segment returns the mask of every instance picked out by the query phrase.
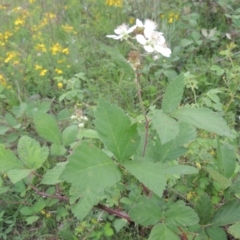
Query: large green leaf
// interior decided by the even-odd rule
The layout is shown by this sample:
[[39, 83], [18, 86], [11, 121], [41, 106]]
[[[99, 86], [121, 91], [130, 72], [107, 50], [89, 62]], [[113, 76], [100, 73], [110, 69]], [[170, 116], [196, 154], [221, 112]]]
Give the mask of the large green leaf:
[[204, 225], [208, 223], [209, 223], [210, 220], [213, 212], [213, 206], [210, 198], [205, 192], [198, 200], [195, 206], [195, 210], [197, 213], [200, 219], [200, 224]]
[[145, 161], [132, 161], [125, 163], [123, 166], [133, 175], [142, 183], [160, 197], [162, 197], [163, 190], [165, 189], [166, 183], [166, 176], [164, 175], [161, 167], [154, 163]]
[[101, 49], [105, 51], [106, 53], [110, 55], [114, 62], [118, 64], [124, 71], [127, 74], [133, 79], [134, 77], [134, 73], [133, 69], [130, 64], [126, 59], [126, 58], [122, 56], [122, 55], [117, 49], [101, 44]]
[[231, 181], [227, 178], [220, 174], [214, 170], [209, 168], [203, 168], [209, 173], [213, 179], [217, 181], [222, 188], [223, 190], [227, 188], [231, 185]]
[[0, 144], [0, 172], [5, 173], [12, 169], [19, 169], [23, 167], [23, 165], [21, 161], [15, 156], [11, 150], [5, 148], [5, 146]]
[[219, 171], [221, 174], [227, 178], [230, 178], [234, 172], [236, 167], [236, 157], [234, 149], [231, 145], [225, 142], [226, 143], [221, 144], [219, 140], [217, 142], [217, 160]]
[[185, 206], [183, 201], [178, 201], [170, 206], [170, 208], [166, 211], [165, 216], [165, 221], [167, 225], [184, 226], [190, 226], [195, 224], [198, 223], [199, 219], [198, 216], [195, 211], [191, 208], [187, 206]]
[[162, 212], [158, 205], [158, 204], [154, 198], [149, 198], [143, 197], [142, 201], [134, 206], [130, 211], [129, 214], [130, 217], [134, 222], [144, 226], [148, 226], [153, 225], [160, 221], [160, 220], [162, 216]]
[[176, 234], [169, 228], [164, 224], [162, 223], [158, 223], [160, 224], [155, 225], [151, 231], [150, 235], [148, 239], [149, 240], [180, 240], [180, 237]]
[[214, 112], [207, 108], [193, 108], [185, 107], [176, 110], [172, 112], [171, 116], [178, 119], [179, 120], [186, 122], [195, 126], [199, 128], [204, 129], [211, 132], [214, 132], [220, 135], [229, 137], [233, 137], [233, 136], [230, 129], [225, 121], [218, 113]]
[[170, 117], [165, 114], [160, 110], [155, 110], [152, 119], [152, 123], [153, 127], [157, 132], [162, 144], [164, 144], [175, 138], [179, 133], [179, 128], [178, 124], [176, 120]]
[[76, 125], [73, 125], [69, 126], [63, 130], [62, 135], [62, 142], [64, 146], [67, 146], [74, 142], [77, 138], [77, 136], [79, 129], [78, 131], [78, 126]]
[[[196, 174], [198, 173], [198, 169], [194, 167], [186, 165], [173, 165], [171, 166], [166, 166], [162, 167], [162, 171], [164, 174], [171, 175], [175, 175], [192, 174]], [[161, 166], [161, 163], [157, 163], [158, 166]]]
[[224, 226], [238, 222], [239, 222], [240, 218], [240, 202], [235, 200], [231, 200], [233, 201], [230, 201], [225, 204], [218, 209], [214, 213], [211, 221], [212, 225], [217, 226]]
[[42, 147], [40, 145], [36, 140], [31, 138], [27, 136], [23, 136], [19, 139], [18, 146], [18, 154], [20, 158], [27, 168], [32, 169], [37, 169], [41, 167], [43, 163], [47, 158], [49, 153], [48, 149], [46, 146]]
[[33, 118], [34, 116], [34, 123], [37, 131], [39, 135], [48, 141], [53, 143], [60, 144], [61, 144], [61, 133], [59, 129], [56, 121], [53, 116], [50, 115], [45, 113], [39, 112], [35, 112]]
[[181, 101], [184, 90], [184, 74], [180, 74], [176, 79], [171, 82], [167, 89], [165, 94], [164, 95], [162, 103], [162, 108], [164, 113], [170, 113], [179, 106]]
[[102, 99], [100, 99], [95, 115], [96, 117], [95, 123], [97, 131], [101, 140], [106, 146], [115, 156], [119, 161], [123, 161], [129, 159], [133, 155], [137, 148], [139, 144], [139, 138], [137, 130], [137, 124], [131, 125], [130, 119], [124, 113], [120, 108], [107, 102]]
[[228, 238], [226, 232], [220, 227], [212, 226], [207, 228], [206, 227], [206, 231], [208, 235], [211, 240], [227, 240]]
[[[74, 199], [81, 197], [80, 206], [82, 206], [81, 202], [86, 203], [88, 198], [92, 200], [88, 203], [93, 207], [99, 200], [104, 194], [104, 189], [115, 184], [116, 183], [121, 180], [121, 173], [118, 167], [115, 165], [114, 161], [99, 149], [94, 146], [94, 145], [83, 142], [82, 144], [75, 149], [73, 153], [69, 158], [68, 162], [60, 177], [60, 179], [64, 180], [71, 184], [70, 194], [74, 195]], [[75, 214], [83, 218], [87, 211], [81, 210], [85, 213], [77, 213]], [[88, 210], [90, 207], [88, 205]]]
[[43, 178], [41, 182], [42, 184], [53, 185], [57, 183], [62, 182], [62, 179], [61, 181], [60, 176], [65, 168], [65, 167], [67, 163], [68, 162], [59, 162], [61, 163], [57, 163], [57, 165], [52, 169], [47, 170], [47, 171], [43, 176]]
[[234, 235], [235, 239], [240, 239], [240, 222], [237, 223], [229, 227], [227, 231], [229, 232], [227, 233], [230, 233], [233, 237]]
[[30, 174], [32, 170], [30, 169], [13, 169], [9, 171], [8, 172], [8, 176], [12, 183], [14, 184], [26, 177]]

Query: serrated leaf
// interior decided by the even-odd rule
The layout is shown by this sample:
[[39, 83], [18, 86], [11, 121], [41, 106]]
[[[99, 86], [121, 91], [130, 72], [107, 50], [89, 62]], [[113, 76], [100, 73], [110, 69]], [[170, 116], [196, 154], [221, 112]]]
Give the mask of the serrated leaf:
[[107, 102], [102, 99], [100, 99], [95, 115], [96, 117], [95, 123], [97, 131], [101, 140], [110, 151], [115, 155], [116, 159], [121, 162], [128, 159], [133, 155], [137, 148], [139, 144], [139, 138], [137, 130], [137, 124], [131, 125], [130, 119], [124, 113], [120, 108]]
[[61, 144], [61, 133], [59, 129], [56, 121], [53, 116], [50, 115], [45, 113], [39, 112], [35, 112], [33, 118], [34, 116], [34, 123], [37, 131], [39, 135], [48, 141], [53, 143], [60, 144]]
[[49, 153], [48, 149], [46, 146], [42, 147], [40, 145], [36, 140], [31, 138], [27, 136], [24, 136], [20, 138], [18, 144], [18, 154], [23, 163], [30, 169], [37, 169], [41, 167], [43, 163], [47, 158]]
[[222, 136], [233, 137], [233, 136], [230, 129], [225, 121], [218, 113], [214, 112], [207, 108], [192, 108], [184, 107], [186, 108], [181, 108], [174, 111], [171, 115], [173, 117], [184, 122], [186, 122], [201, 129], [204, 129], [211, 132], [214, 132]]
[[68, 162], [59, 162], [61, 163], [57, 163], [57, 164], [53, 169], [47, 170], [47, 172], [43, 175], [43, 179], [41, 181], [42, 184], [53, 185], [57, 184], [58, 183], [62, 182], [62, 179], [61, 181], [60, 176], [65, 168], [65, 167], [67, 163]]
[[163, 113], [161, 110], [155, 110], [153, 115], [152, 120], [153, 130], [154, 128], [157, 132], [162, 144], [164, 144], [175, 138], [179, 133], [179, 127], [177, 122], [172, 118]]
[[165, 213], [165, 220], [166, 224], [170, 225], [181, 226], [190, 226], [195, 224], [198, 223], [199, 219], [197, 214], [196, 213], [191, 207], [185, 206], [183, 202], [182, 201], [178, 201], [170, 206], [170, 207]]
[[221, 144], [219, 140], [217, 142], [217, 162], [219, 170], [220, 173], [227, 178], [230, 178], [234, 172], [236, 167], [236, 157], [234, 149], [230, 144], [226, 143]]
[[165, 189], [166, 183], [166, 177], [163, 173], [162, 168], [160, 167], [156, 164], [151, 162], [135, 161], [131, 161], [124, 164], [122, 165], [133, 175], [142, 183], [160, 197], [162, 197], [163, 190]]
[[240, 239], [240, 222], [237, 223], [229, 227], [227, 231], [229, 231], [227, 232], [236, 238], [234, 239]]
[[[60, 179], [64, 180], [71, 184], [70, 194], [74, 196], [75, 199], [82, 197], [80, 203], [79, 201], [80, 206], [87, 204], [87, 199], [93, 199], [88, 203], [90, 204], [88, 208], [89, 210], [95, 204], [97, 203], [97, 199], [99, 199], [103, 196], [103, 192], [105, 188], [111, 186], [120, 181], [122, 176], [119, 168], [115, 165], [114, 161], [99, 149], [93, 145], [83, 142], [80, 146], [76, 147], [73, 153], [69, 158], [68, 162], [60, 177]], [[78, 218], [82, 218], [87, 212], [83, 209], [77, 213]]]
[[23, 167], [23, 165], [21, 161], [9, 150], [5, 148], [5, 146], [0, 144], [0, 171], [3, 173], [7, 173], [9, 170], [14, 169], [19, 169]]
[[170, 113], [179, 106], [183, 95], [184, 89], [184, 74], [180, 74], [175, 80], [173, 80], [167, 88], [163, 98], [162, 105], [163, 112], [167, 114]]
[[217, 181], [222, 188], [223, 190], [227, 188], [231, 185], [231, 181], [227, 178], [220, 174], [214, 170], [209, 168], [203, 168], [207, 170], [205, 171], [208, 171], [212, 178]]
[[217, 226], [224, 226], [238, 222], [240, 218], [240, 202], [236, 201], [237, 200], [233, 200], [228, 202], [227, 202], [214, 212], [213, 216], [211, 221], [212, 225]]
[[14, 184], [26, 177], [30, 174], [32, 170], [30, 169], [13, 169], [9, 171], [8, 170], [8, 174], [7, 172], [9, 178], [13, 184]]
[[207, 234], [211, 240], [226, 240], [228, 239], [227, 236], [226, 232], [220, 227], [215, 227], [214, 226], [210, 227], [206, 228], [206, 230]]
[[57, 144], [53, 143], [50, 148], [51, 155], [54, 156], [63, 156], [66, 152], [67, 151], [65, 147], [59, 144]]
[[69, 126], [63, 130], [62, 135], [62, 143], [64, 146], [68, 146], [69, 145], [75, 141], [76, 141], [78, 132], [78, 126], [76, 125], [72, 125], [70, 126]]
[[210, 198], [205, 192], [198, 200], [195, 206], [195, 210], [197, 213], [200, 219], [200, 224], [204, 225], [208, 223], [209, 223], [210, 220], [213, 212], [213, 206]]
[[155, 225], [151, 231], [150, 235], [148, 239], [149, 240], [180, 240], [180, 237], [176, 234], [169, 228], [164, 224], [162, 223], [158, 223], [160, 224]]
[[130, 210], [129, 215], [132, 220], [136, 223], [140, 224], [144, 226], [148, 226], [153, 225], [160, 221], [160, 220], [162, 216], [162, 212], [158, 205], [158, 203], [152, 198], [146, 198], [144, 197], [141, 202], [137, 204]]

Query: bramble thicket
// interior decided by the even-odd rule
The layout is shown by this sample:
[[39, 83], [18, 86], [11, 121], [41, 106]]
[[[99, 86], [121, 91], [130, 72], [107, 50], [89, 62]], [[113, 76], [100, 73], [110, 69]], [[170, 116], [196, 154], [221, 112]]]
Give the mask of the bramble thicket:
[[240, 239], [240, 57], [240, 9], [238, 0], [169, 0], [52, 0], [11, 0], [0, 4], [0, 99], [0, 239], [24, 240], [39, 239], [83, 240], [87, 239], [172, 240], [215, 240]]

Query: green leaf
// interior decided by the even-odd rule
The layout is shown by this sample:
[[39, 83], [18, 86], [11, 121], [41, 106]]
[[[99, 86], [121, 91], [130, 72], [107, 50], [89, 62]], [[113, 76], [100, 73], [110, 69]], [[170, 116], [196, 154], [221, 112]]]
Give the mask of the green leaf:
[[33, 211], [36, 213], [40, 212], [40, 211], [46, 207], [46, 203], [44, 199], [40, 198], [39, 198], [37, 202], [36, 201], [32, 207]]
[[[88, 212], [88, 210], [94, 206], [104, 194], [103, 192], [105, 188], [111, 186], [120, 181], [122, 176], [119, 168], [115, 165], [114, 161], [110, 158], [104, 153], [93, 145], [83, 142], [80, 146], [76, 147], [73, 153], [69, 158], [68, 162], [60, 177], [60, 179], [64, 180], [71, 184], [70, 194], [74, 196], [75, 199], [82, 197], [80, 201], [76, 206], [78, 210], [75, 214], [79, 219], [83, 219]], [[84, 205], [88, 206], [84, 209], [81, 209], [81, 206], [86, 206]]]
[[30, 169], [14, 169], [9, 171], [8, 172], [8, 176], [13, 184], [14, 184], [26, 177], [30, 174], [32, 170]]
[[71, 125], [64, 129], [64, 131], [62, 133], [62, 143], [64, 146], [68, 146], [75, 141], [76, 141], [78, 132], [79, 130], [78, 131], [78, 126], [76, 125]]
[[67, 163], [67, 162], [59, 162], [53, 169], [47, 170], [47, 171], [43, 176], [43, 178], [41, 182], [42, 184], [53, 185], [54, 185], [58, 183], [62, 182], [62, 180], [60, 180], [60, 176], [65, 168], [65, 167]]
[[227, 188], [231, 185], [231, 181], [227, 178], [217, 172], [212, 169], [208, 168], [203, 168], [207, 171], [208, 171], [212, 178], [217, 181], [222, 188], [223, 190]]
[[39, 218], [39, 216], [29, 216], [31, 217], [27, 217], [25, 220], [27, 223], [27, 225], [30, 225], [37, 221]]
[[227, 232], [236, 238], [234, 239], [240, 239], [240, 222], [237, 223], [229, 227], [227, 231], [229, 231]]
[[34, 112], [34, 123], [37, 131], [39, 135], [48, 141], [53, 143], [60, 144], [61, 144], [61, 133], [59, 129], [56, 121], [53, 116], [49, 115], [50, 114], [40, 112], [36, 112], [35, 114]]
[[206, 228], [206, 230], [207, 234], [211, 240], [226, 240], [228, 239], [227, 236], [226, 232], [220, 227], [215, 227], [214, 226], [210, 227]]
[[113, 223], [113, 226], [116, 232], [118, 233], [121, 229], [127, 225], [128, 225], [128, 221], [125, 219], [115, 219]]
[[181, 146], [176, 145], [175, 140], [173, 140], [163, 145], [161, 143], [158, 137], [156, 140], [156, 153], [157, 151], [156, 157], [157, 157], [156, 161], [163, 162], [163, 163], [166, 162], [170, 161], [175, 160], [186, 153], [187, 151], [187, 149]]
[[128, 159], [133, 155], [137, 148], [139, 144], [139, 138], [137, 130], [137, 124], [131, 125], [130, 119], [124, 113], [120, 108], [107, 102], [102, 99], [100, 99], [96, 112], [96, 118], [95, 123], [97, 131], [101, 140], [111, 152], [115, 155], [116, 159], [117, 159], [121, 162]]
[[[194, 167], [186, 165], [175, 165], [171, 166], [166, 166], [162, 168], [162, 172], [165, 174], [175, 175], [192, 174], [196, 174], [198, 173], [198, 169]], [[159, 166], [162, 164], [157, 163], [158, 166], [159, 164]]]
[[160, 221], [162, 217], [162, 211], [159, 207], [157, 202], [153, 198], [149, 198], [143, 197], [142, 201], [134, 206], [130, 211], [129, 214], [130, 217], [134, 222], [144, 226], [148, 226], [153, 225]]
[[9, 170], [14, 169], [18, 169], [23, 167], [23, 165], [21, 161], [8, 149], [5, 148], [5, 146], [0, 144], [0, 171], [3, 173], [7, 173]]
[[204, 129], [211, 132], [214, 132], [222, 136], [233, 137], [233, 136], [230, 129], [225, 121], [218, 113], [214, 112], [207, 108], [193, 108], [186, 107], [175, 110], [171, 115], [171, 116], [175, 118], [176, 118], [181, 121], [186, 122], [195, 126], [199, 128]]
[[123, 166], [133, 175], [142, 183], [160, 197], [162, 197], [163, 190], [165, 189], [166, 183], [166, 177], [163, 173], [162, 168], [156, 164], [151, 162], [135, 161], [126, 162]]
[[116, 49], [109, 47], [105, 45], [101, 44], [101, 49], [105, 51], [106, 53], [110, 55], [114, 62], [116, 62], [123, 70], [124, 68], [124, 72], [131, 76], [132, 80], [134, 77], [134, 73], [133, 69], [130, 64], [126, 59], [127, 58], [123, 57], [121, 53]]
[[149, 240], [180, 240], [180, 237], [176, 234], [169, 228], [164, 224], [160, 223], [156, 225], [155, 225], [151, 231], [150, 235], [148, 239]]
[[157, 132], [162, 144], [164, 144], [175, 138], [179, 133], [179, 127], [177, 122], [172, 118], [163, 113], [161, 110], [155, 110], [153, 116], [152, 121], [153, 127]]
[[167, 88], [166, 93], [165, 93], [163, 98], [162, 105], [163, 112], [167, 114], [170, 113], [179, 106], [183, 95], [184, 89], [184, 74], [180, 74], [175, 80], [173, 80]]
[[224, 226], [238, 222], [240, 218], [240, 202], [236, 201], [237, 200], [233, 200], [226, 203], [216, 210], [214, 213], [211, 221], [212, 225], [217, 226]]
[[66, 152], [67, 151], [65, 147], [62, 145], [53, 143], [50, 148], [51, 155], [54, 156], [63, 156]]
[[26, 207], [22, 207], [20, 210], [21, 214], [25, 215], [28, 216], [26, 215], [30, 215], [34, 214], [34, 212], [32, 208], [30, 207], [24, 206]]
[[40, 144], [35, 140], [27, 136], [23, 136], [19, 139], [18, 146], [18, 154], [23, 163], [30, 169], [37, 169], [41, 167], [43, 163], [48, 157], [49, 152], [47, 147], [45, 146], [41, 148]]
[[234, 172], [236, 167], [236, 157], [234, 149], [230, 144], [226, 143], [221, 144], [219, 140], [217, 142], [217, 160], [219, 171], [221, 174], [227, 178], [230, 178]]
[[0, 126], [0, 135], [4, 135], [10, 128], [6, 126]]
[[17, 121], [16, 120], [11, 113], [6, 113], [5, 115], [5, 119], [7, 123], [10, 127], [13, 127], [17, 125]]
[[195, 224], [198, 223], [199, 219], [197, 214], [196, 213], [191, 207], [185, 206], [183, 201], [179, 201], [177, 202], [172, 204], [169, 209], [165, 212], [165, 221], [167, 225], [184, 226], [190, 226]]
[[208, 223], [209, 223], [210, 220], [213, 212], [213, 206], [210, 198], [205, 192], [198, 200], [195, 206], [195, 210], [197, 213], [200, 219], [200, 224], [204, 225]]
[[84, 137], [87, 138], [92, 138], [99, 139], [99, 137], [97, 131], [96, 131], [92, 129], [83, 129], [78, 133], [77, 138], [79, 139], [83, 139]]

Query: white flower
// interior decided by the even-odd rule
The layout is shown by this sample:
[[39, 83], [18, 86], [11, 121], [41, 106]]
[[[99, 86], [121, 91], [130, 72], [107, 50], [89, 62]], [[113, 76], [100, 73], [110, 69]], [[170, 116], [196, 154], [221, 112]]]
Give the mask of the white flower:
[[170, 57], [171, 53], [171, 50], [166, 46], [165, 39], [163, 35], [163, 33], [155, 31], [144, 31], [144, 36], [140, 34], [136, 35], [136, 39], [139, 43], [143, 45], [143, 46], [146, 51], [151, 53], [155, 51], [162, 54], [162, 55], [166, 57]]
[[106, 37], [115, 39], [116, 40], [121, 39], [119, 40], [126, 39], [129, 37], [129, 33], [133, 32], [136, 28], [137, 26], [135, 25], [130, 28], [127, 28], [129, 27], [125, 24], [123, 24], [119, 26], [114, 30], [115, 34], [118, 34], [116, 35], [107, 35]]
[[143, 25], [143, 22], [141, 20], [137, 19], [136, 20], [136, 26], [140, 28], [144, 28], [144, 35], [145, 33], [145, 32], [149, 32], [150, 33], [154, 31], [155, 31], [155, 30], [157, 27], [157, 23], [153, 21], [148, 19], [146, 20], [145, 21]]

